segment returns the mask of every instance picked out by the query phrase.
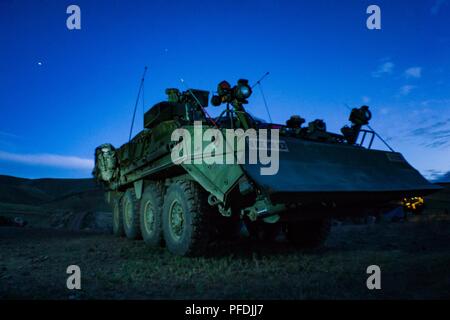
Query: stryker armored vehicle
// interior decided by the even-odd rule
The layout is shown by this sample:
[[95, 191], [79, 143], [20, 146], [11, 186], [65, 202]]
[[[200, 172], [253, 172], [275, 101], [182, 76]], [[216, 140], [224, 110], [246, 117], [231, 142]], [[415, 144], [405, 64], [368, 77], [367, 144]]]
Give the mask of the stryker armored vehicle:
[[[212, 106], [225, 108], [219, 116], [212, 119], [207, 111], [209, 91], [189, 89], [183, 92], [177, 89], [166, 89], [168, 100], [154, 104], [144, 115], [144, 129], [118, 149], [110, 144], [103, 144], [96, 148], [94, 176], [106, 188], [106, 198], [113, 211], [113, 231], [115, 235], [135, 239], [141, 238], [152, 247], [164, 244], [173, 253], [180, 255], [198, 255], [203, 253], [211, 241], [236, 236], [242, 220], [251, 236], [268, 240], [283, 232], [288, 240], [300, 248], [315, 247], [324, 241], [330, 229], [330, 218], [363, 215], [369, 212], [378, 213], [399, 205], [404, 198], [423, 196], [439, 189], [424, 178], [397, 152], [372, 149], [373, 141], [379, 136], [367, 125], [372, 116], [367, 106], [352, 109], [349, 118], [350, 124], [343, 127], [340, 134], [328, 132], [324, 121], [317, 119], [304, 126], [305, 120], [299, 116], [293, 116], [282, 125], [265, 122], [252, 116], [244, 107], [253, 91], [247, 80], [240, 79], [234, 87], [225, 81], [221, 82], [211, 100]], [[236, 140], [222, 139], [229, 130], [236, 133]], [[271, 157], [275, 170], [269, 172], [267, 156]], [[255, 161], [255, 155], [266, 155], [265, 161]], [[266, 145], [261, 133], [265, 129]], [[219, 149], [221, 143], [227, 147]]]

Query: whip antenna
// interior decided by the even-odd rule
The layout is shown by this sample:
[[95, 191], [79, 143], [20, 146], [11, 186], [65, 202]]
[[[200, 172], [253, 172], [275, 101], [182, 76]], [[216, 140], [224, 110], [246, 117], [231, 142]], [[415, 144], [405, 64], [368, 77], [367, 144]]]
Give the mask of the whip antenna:
[[256, 85], [259, 85], [264, 78], [270, 74], [271, 73], [267, 72], [252, 86], [252, 90]]
[[267, 72], [251, 87], [253, 88], [256, 86], [258, 86], [262, 96], [263, 100], [268, 116], [271, 123], [273, 123], [271, 116], [266, 99], [261, 83], [261, 82], [265, 77], [269, 75], [269, 72]]
[[134, 124], [135, 120], [136, 112], [139, 100], [141, 93], [143, 90], [145, 78], [146, 73], [148, 68], [145, 65], [143, 76], [142, 76], [139, 88], [138, 93], [135, 104], [133, 114], [131, 126], [129, 136], [129, 141], [131, 140], [133, 129]]

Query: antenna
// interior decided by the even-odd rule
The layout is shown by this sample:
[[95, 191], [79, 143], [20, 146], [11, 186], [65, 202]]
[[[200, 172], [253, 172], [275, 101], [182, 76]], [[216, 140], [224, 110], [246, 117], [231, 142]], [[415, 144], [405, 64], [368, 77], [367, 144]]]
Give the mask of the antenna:
[[129, 134], [129, 142], [131, 139], [132, 133], [135, 120], [136, 112], [140, 96], [141, 92], [143, 90], [145, 78], [146, 73], [148, 68], [145, 66], [142, 78], [141, 79], [140, 85], [139, 88], [138, 93], [135, 104], [134, 109], [131, 126]]
[[264, 78], [270, 74], [271, 73], [267, 72], [252, 86], [252, 90], [256, 85], [259, 85]]
[[261, 83], [261, 82], [265, 77], [269, 75], [269, 72], [267, 72], [251, 87], [253, 88], [256, 86], [258, 86], [260, 90], [263, 100], [267, 113], [269, 117], [270, 122], [273, 123], [271, 116], [266, 99]]

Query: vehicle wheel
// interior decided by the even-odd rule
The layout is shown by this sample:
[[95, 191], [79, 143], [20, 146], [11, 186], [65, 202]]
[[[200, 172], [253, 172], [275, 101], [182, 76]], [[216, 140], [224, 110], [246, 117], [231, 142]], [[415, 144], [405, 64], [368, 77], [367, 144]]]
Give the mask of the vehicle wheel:
[[123, 220], [124, 231], [127, 238], [130, 239], [137, 239], [141, 237], [139, 222], [140, 222], [139, 215], [139, 210], [140, 202], [136, 198], [135, 193], [133, 189], [128, 189], [125, 193], [122, 200]]
[[113, 224], [112, 222], [113, 228], [113, 234], [117, 236], [122, 237], [124, 236], [123, 219], [123, 217], [121, 208], [121, 198], [116, 198], [114, 199], [113, 200], [112, 206], [113, 216]]
[[174, 182], [169, 186], [165, 195], [162, 214], [163, 232], [165, 242], [167, 247], [172, 253], [184, 256], [193, 256], [203, 254], [206, 249], [210, 236], [210, 224], [211, 208], [208, 204], [206, 194], [200, 186], [192, 181], [179, 180]]
[[144, 241], [149, 245], [154, 246], [158, 246], [162, 244], [162, 225], [161, 221], [162, 201], [162, 191], [160, 187], [155, 183], [151, 183], [146, 185], [140, 201], [140, 224], [141, 234]]
[[300, 248], [315, 248], [321, 246], [325, 241], [330, 231], [331, 227], [331, 223], [330, 219], [319, 219], [317, 220], [297, 221], [289, 222], [284, 225], [284, 232], [287, 238], [291, 243]]

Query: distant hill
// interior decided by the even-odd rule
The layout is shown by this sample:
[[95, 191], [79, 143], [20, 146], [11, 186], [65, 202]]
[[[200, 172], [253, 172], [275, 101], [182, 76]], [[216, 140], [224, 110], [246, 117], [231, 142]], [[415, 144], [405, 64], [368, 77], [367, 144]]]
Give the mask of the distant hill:
[[450, 183], [450, 171], [446, 173], [441, 176], [435, 180], [435, 182], [442, 183]]
[[425, 200], [426, 208], [430, 211], [450, 214], [450, 182], [440, 182], [439, 185], [445, 189], [438, 192], [432, 194], [426, 197]]
[[[47, 228], [48, 227], [79, 228], [85, 223], [91, 229], [105, 230], [98, 223], [100, 220], [105, 226], [105, 221], [110, 222], [110, 208], [106, 203], [104, 197], [104, 192], [101, 186], [96, 184], [93, 179], [33, 179], [19, 178], [10, 176], [0, 175], [0, 216], [5, 219], [18, 217], [24, 219], [30, 226]], [[101, 219], [97, 217], [107, 217]]]
[[19, 178], [10, 176], [0, 175], [0, 213], [23, 213], [28, 212], [39, 213], [39, 212], [47, 214], [53, 212], [68, 211], [72, 212], [103, 211], [111, 210], [104, 200], [104, 192], [101, 187], [95, 183], [93, 179], [33, 179]]
[[55, 200], [62, 197], [66, 197], [70, 195], [85, 192], [92, 191], [101, 189], [94, 183], [93, 179], [29, 179], [0, 175], [0, 202], [21, 204], [38, 205]]

